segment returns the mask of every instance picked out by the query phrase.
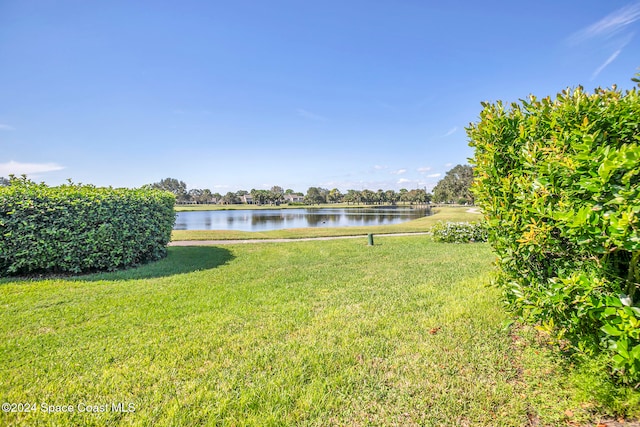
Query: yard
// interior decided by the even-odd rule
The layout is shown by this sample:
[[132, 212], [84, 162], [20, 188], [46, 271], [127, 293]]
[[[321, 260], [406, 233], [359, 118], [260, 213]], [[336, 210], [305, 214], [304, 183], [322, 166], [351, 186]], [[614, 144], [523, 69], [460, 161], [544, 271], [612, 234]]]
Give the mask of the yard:
[[487, 244], [462, 245], [433, 243], [428, 236], [378, 237], [375, 246], [367, 246], [365, 239], [170, 248], [168, 258], [133, 270], [63, 279], [0, 280], [0, 302], [4, 319], [0, 325], [0, 394], [3, 402], [22, 404], [9, 409], [29, 411], [0, 413], [0, 425], [272, 425], [349, 426], [380, 425], [547, 425], [593, 418], [594, 401], [575, 387], [564, 366], [542, 347], [531, 342], [531, 333], [508, 328], [497, 290], [488, 286], [492, 255]]

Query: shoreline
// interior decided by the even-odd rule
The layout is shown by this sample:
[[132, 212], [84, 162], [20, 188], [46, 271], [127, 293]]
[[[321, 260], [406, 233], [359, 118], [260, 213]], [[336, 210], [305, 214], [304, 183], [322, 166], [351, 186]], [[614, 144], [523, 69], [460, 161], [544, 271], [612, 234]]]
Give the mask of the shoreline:
[[[307, 241], [322, 241], [344, 239], [367, 238], [369, 234], [360, 234], [358, 235], [332, 236], [316, 237], [286, 238], [262, 239], [244, 239], [222, 240], [182, 240], [172, 241], [168, 243], [168, 246], [200, 246], [221, 245], [236, 244], [259, 243], [283, 243]], [[381, 234], [369, 233], [377, 237], [413, 236], [416, 235], [429, 235], [429, 232], [405, 232], [403, 233], [379, 233]]]

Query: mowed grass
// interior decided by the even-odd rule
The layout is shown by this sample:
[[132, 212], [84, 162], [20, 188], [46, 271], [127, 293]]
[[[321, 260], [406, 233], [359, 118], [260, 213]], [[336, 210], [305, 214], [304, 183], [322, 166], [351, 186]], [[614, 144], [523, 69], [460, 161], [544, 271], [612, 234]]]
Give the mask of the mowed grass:
[[[36, 403], [36, 413], [0, 413], [0, 425], [279, 426], [406, 426], [455, 425], [492, 426], [551, 425], [588, 415], [590, 405], [575, 399], [560, 364], [504, 327], [506, 318], [495, 289], [486, 286], [493, 256], [486, 244], [461, 245], [433, 243], [428, 236], [379, 237], [374, 247], [359, 239], [203, 247], [171, 247], [167, 259], [131, 270], [65, 279], [0, 281], [0, 397], [3, 402]], [[42, 405], [73, 405], [75, 413], [44, 414]], [[77, 405], [109, 405], [104, 413], [79, 413]], [[120, 403], [136, 412], [113, 412], [111, 403]]]
[[262, 232], [232, 231], [222, 230], [174, 230], [171, 237], [172, 241], [194, 240], [235, 240], [321, 237], [350, 236], [365, 235], [370, 233], [383, 234], [425, 232], [435, 223], [439, 221], [477, 221], [483, 218], [479, 213], [467, 212], [472, 208], [466, 207], [438, 207], [433, 209], [433, 215], [397, 224], [377, 226], [331, 227], [325, 227], [290, 229], [277, 230]]

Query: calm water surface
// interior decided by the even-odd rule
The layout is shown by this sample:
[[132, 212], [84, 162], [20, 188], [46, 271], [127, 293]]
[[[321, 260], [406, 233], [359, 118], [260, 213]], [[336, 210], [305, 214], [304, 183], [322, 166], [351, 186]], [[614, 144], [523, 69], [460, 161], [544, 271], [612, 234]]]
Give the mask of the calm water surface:
[[423, 217], [431, 214], [431, 210], [422, 208], [416, 209], [387, 207], [370, 209], [356, 208], [330, 209], [309, 209], [305, 208], [295, 209], [249, 210], [227, 210], [178, 212], [174, 230], [226, 230], [249, 231], [265, 231], [292, 228], [317, 227], [339, 227], [373, 225], [386, 225], [399, 223]]

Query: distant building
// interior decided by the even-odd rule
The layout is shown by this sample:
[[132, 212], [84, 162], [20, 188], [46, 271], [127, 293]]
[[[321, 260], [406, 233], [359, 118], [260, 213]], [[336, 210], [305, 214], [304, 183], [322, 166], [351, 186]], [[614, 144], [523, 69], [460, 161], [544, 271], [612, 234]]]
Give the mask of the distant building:
[[303, 203], [304, 201], [304, 196], [302, 196], [294, 194], [285, 194], [284, 197], [283, 197], [286, 203]]
[[246, 195], [241, 196], [241, 199], [243, 203], [248, 204], [254, 204], [254, 202], [252, 197], [250, 194], [246, 194]]

